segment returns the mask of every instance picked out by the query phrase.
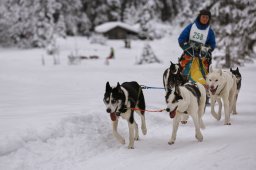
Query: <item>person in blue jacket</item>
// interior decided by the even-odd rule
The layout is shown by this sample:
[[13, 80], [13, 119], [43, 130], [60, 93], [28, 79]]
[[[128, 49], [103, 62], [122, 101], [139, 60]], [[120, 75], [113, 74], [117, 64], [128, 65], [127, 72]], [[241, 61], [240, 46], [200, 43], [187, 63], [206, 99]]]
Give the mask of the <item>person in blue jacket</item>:
[[[184, 51], [184, 52], [190, 54], [188, 55], [193, 55], [193, 49], [195, 55], [195, 52], [198, 56], [202, 51], [206, 53], [205, 55], [211, 58], [211, 54], [214, 49], [215, 49], [216, 45], [215, 39], [215, 35], [211, 27], [210, 26], [211, 16], [211, 12], [208, 10], [204, 9], [199, 12], [199, 14], [193, 23], [189, 24], [182, 32], [179, 37], [178, 40], [180, 46]], [[202, 47], [207, 47], [205, 48], [200, 48]]]
[[[180, 35], [178, 39], [178, 43], [184, 52], [180, 58], [179, 57], [179, 62], [181, 66], [182, 70], [182, 74], [187, 76], [192, 82], [198, 82], [202, 84], [207, 88], [206, 82], [205, 80], [208, 73], [212, 58], [212, 52], [216, 46], [215, 36], [214, 32], [210, 26], [211, 16], [211, 11], [204, 9], [199, 12], [199, 14], [194, 22], [185, 27], [185, 28]], [[208, 99], [207, 102], [208, 104]]]

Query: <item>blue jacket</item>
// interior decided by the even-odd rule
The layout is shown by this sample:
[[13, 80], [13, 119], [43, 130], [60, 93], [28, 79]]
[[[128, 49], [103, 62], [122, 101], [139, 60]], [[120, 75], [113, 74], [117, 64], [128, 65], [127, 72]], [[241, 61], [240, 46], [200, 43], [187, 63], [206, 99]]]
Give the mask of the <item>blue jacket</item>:
[[[193, 24], [192, 22], [191, 24], [190, 24], [183, 30], [178, 39], [179, 45], [182, 47], [185, 42], [189, 42], [190, 32], [191, 28]], [[214, 50], [216, 46], [215, 35], [213, 31], [210, 26], [208, 36], [206, 42], [206, 46], [210, 46], [212, 48], [212, 52]], [[207, 25], [203, 25], [200, 23], [198, 18], [193, 22], [196, 24], [197, 28], [201, 30], [205, 30], [208, 26], [208, 23]]]

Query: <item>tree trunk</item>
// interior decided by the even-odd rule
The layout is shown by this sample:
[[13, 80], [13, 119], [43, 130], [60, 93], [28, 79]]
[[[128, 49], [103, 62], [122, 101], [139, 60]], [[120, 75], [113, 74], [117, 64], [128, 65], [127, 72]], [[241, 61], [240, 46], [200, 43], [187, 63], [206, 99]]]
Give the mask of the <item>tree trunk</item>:
[[230, 50], [230, 48], [228, 45], [226, 48], [225, 61], [226, 61], [225, 66], [226, 68], [230, 68], [231, 64]]

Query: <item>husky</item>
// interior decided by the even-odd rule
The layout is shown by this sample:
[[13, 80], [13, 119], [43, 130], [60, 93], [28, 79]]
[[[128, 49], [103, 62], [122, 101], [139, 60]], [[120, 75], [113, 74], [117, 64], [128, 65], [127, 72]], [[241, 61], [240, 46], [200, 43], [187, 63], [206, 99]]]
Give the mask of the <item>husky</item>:
[[134, 149], [134, 140], [138, 140], [139, 138], [138, 125], [135, 121], [134, 116], [134, 110], [130, 109], [132, 108], [136, 108], [140, 109], [135, 111], [140, 115], [141, 119], [141, 126], [142, 132], [145, 136], [147, 133], [147, 131], [145, 119], [145, 101], [142, 89], [138, 83], [134, 81], [130, 82], [125, 82], [120, 85], [118, 82], [116, 87], [111, 87], [108, 81], [106, 84], [106, 88], [104, 96], [104, 102], [106, 106], [106, 112], [109, 113], [112, 121], [112, 125], [113, 135], [121, 144], [125, 144], [125, 139], [119, 134], [117, 130], [118, 122], [119, 118], [121, 117], [126, 120], [127, 120], [129, 129], [129, 142], [128, 149]]
[[[241, 87], [242, 76], [241, 75], [238, 67], [237, 66], [236, 70], [232, 70], [232, 68], [230, 68], [230, 72], [236, 77], [237, 81], [236, 80], [237, 86], [237, 91], [235, 99], [235, 103], [237, 103], [238, 95], [240, 91]], [[233, 108], [233, 114], [238, 114], [236, 110], [236, 105], [234, 105]]]
[[178, 74], [181, 72], [181, 66], [179, 64], [175, 64], [171, 62], [171, 63], [170, 67], [165, 70], [163, 76], [163, 83], [166, 93], [168, 90], [168, 88], [174, 87], [177, 81], [178, 80], [179, 82], [179, 79], [176, 79], [181, 77], [178, 77], [174, 76]]
[[[231, 125], [230, 118], [230, 112], [231, 114], [233, 108], [236, 107], [236, 102], [235, 97], [237, 93], [237, 88], [236, 77], [231, 74], [233, 73], [229, 72], [220, 70], [222, 69], [217, 70], [213, 70], [210, 66], [209, 73], [206, 79], [206, 83], [208, 87], [210, 95], [211, 103], [211, 113], [215, 119], [219, 120], [221, 119], [221, 115], [222, 103], [221, 99], [223, 100], [225, 117], [224, 124], [225, 125]], [[215, 112], [214, 107], [216, 101], [217, 101], [219, 106], [218, 113]]]
[[203, 136], [200, 130], [205, 128], [205, 126], [203, 122], [202, 117], [204, 115], [205, 107], [206, 95], [206, 91], [203, 85], [199, 83], [187, 83], [183, 86], [176, 86], [172, 88], [170, 93], [166, 96], [167, 105], [167, 109], [166, 110], [171, 113], [169, 113], [171, 118], [174, 118], [173, 122], [173, 126], [172, 135], [169, 141], [168, 140], [168, 144], [172, 145], [175, 141], [180, 120], [181, 122], [182, 115], [188, 115], [192, 117], [195, 127], [195, 136], [198, 141], [203, 141]]
[[[188, 77], [186, 76], [181, 74], [181, 71], [182, 69], [179, 63], [177, 64], [175, 64], [171, 62], [171, 64], [169, 68], [164, 71], [163, 78], [163, 84], [166, 92], [166, 96], [169, 92], [170, 94], [170, 89], [178, 85], [183, 85], [188, 82]], [[185, 114], [182, 118], [181, 122], [182, 124], [186, 124], [188, 119], [188, 116], [186, 115]]]

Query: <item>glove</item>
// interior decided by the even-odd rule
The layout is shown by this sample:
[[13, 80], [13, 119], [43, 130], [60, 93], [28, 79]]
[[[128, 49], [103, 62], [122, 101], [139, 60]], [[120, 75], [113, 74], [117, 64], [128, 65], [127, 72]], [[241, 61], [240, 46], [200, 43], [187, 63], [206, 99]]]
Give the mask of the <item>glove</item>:
[[202, 56], [211, 57], [211, 53], [212, 51], [211, 47], [201, 46], [200, 48], [201, 54]]
[[187, 42], [182, 43], [184, 44], [180, 44], [181, 48], [185, 51], [189, 50], [191, 47], [189, 43]]

